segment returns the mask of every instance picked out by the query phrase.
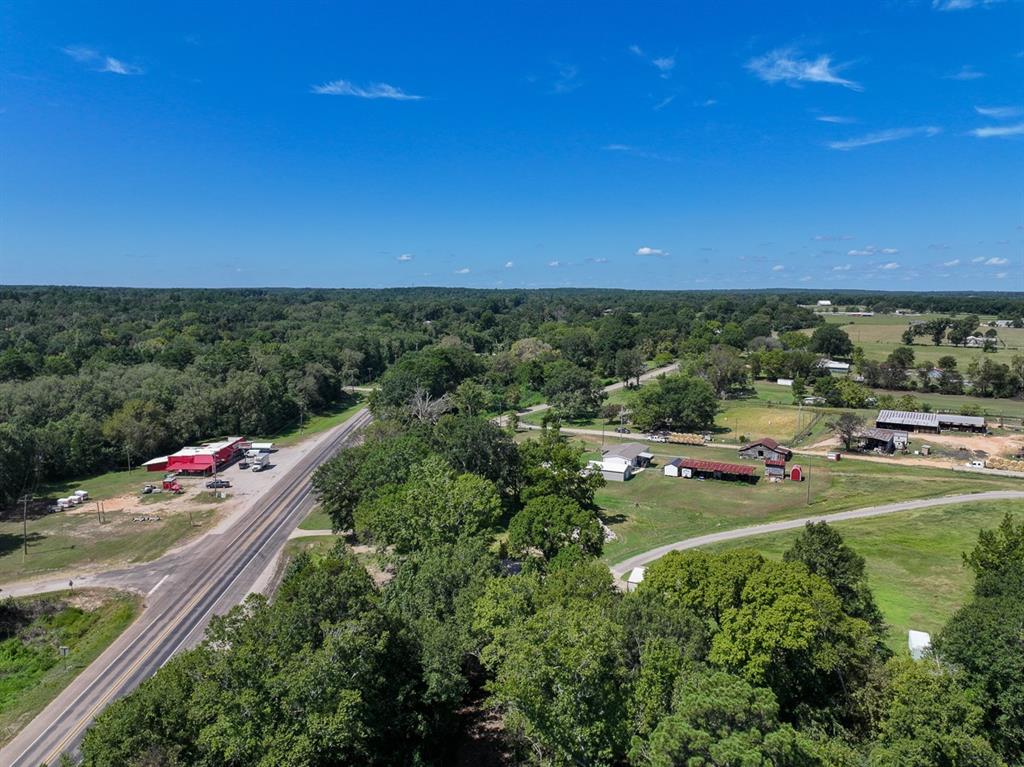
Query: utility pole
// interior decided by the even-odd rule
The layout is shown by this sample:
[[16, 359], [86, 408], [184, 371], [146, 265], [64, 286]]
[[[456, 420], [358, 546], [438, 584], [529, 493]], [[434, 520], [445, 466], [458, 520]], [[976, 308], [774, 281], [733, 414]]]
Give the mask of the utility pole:
[[811, 503], [811, 495], [810, 472], [805, 471], [804, 475], [807, 486], [807, 503], [808, 507]]
[[22, 496], [21, 500], [23, 504], [23, 562], [27, 557], [28, 552], [27, 537], [27, 504], [32, 498], [32, 494], [27, 493]]

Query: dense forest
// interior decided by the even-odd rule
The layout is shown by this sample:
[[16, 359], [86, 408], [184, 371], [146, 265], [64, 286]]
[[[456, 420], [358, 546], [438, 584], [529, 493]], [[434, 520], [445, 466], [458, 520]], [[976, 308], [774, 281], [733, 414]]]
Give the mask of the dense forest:
[[[439, 289], [349, 290], [174, 290], [36, 287], [6, 287], [0, 289], [0, 499], [4, 504], [46, 482], [130, 466], [185, 444], [226, 434], [266, 435], [344, 402], [345, 386], [374, 381], [393, 365], [400, 371], [377, 396], [403, 406], [427, 377], [434, 396], [451, 383], [466, 383], [458, 395], [475, 412], [499, 412], [546, 399], [567, 417], [600, 407], [600, 382], [635, 375], [646, 362], [682, 359], [721, 396], [746, 377], [747, 364], [814, 379], [816, 358], [796, 330], [820, 324], [821, 318], [800, 304], [818, 296], [807, 292], [676, 292], [573, 289], [536, 291]], [[884, 302], [920, 309], [1018, 315], [1024, 310], [1020, 294], [857, 294], [846, 298], [861, 303]], [[430, 348], [436, 353], [423, 357], [408, 354]], [[780, 350], [778, 338], [792, 341]]]
[[[87, 733], [82, 748], [84, 764], [93, 767], [157, 765], [589, 765], [835, 767], [1000, 767], [1024, 760], [1024, 660], [1019, 629], [1024, 621], [1024, 528], [1007, 519], [964, 558], [976, 577], [973, 596], [936, 638], [934, 655], [917, 662], [892, 656], [861, 558], [826, 524], [808, 525], [780, 562], [751, 551], [672, 553], [653, 565], [638, 590], [622, 594], [599, 558], [605, 540], [593, 497], [602, 476], [584, 471], [583, 451], [552, 426], [523, 443], [452, 395], [461, 385], [456, 374], [414, 398], [374, 399], [375, 420], [362, 444], [325, 463], [313, 476], [317, 495], [336, 528], [376, 550], [375, 560], [358, 559], [343, 542], [325, 553], [297, 555], [273, 599], [256, 596], [212, 623], [201, 646], [176, 657], [134, 693], [110, 706]], [[421, 358], [416, 365], [393, 366], [381, 379], [381, 392], [397, 391], [436, 366]], [[711, 388], [683, 371], [662, 380], [662, 386]]]

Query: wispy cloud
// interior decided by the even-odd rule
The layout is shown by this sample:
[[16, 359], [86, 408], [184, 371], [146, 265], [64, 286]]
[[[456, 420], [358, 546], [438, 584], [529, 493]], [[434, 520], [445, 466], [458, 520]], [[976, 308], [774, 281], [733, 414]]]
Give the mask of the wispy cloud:
[[93, 61], [99, 59], [100, 55], [96, 50], [85, 46], [68, 46], [62, 49], [64, 53], [76, 61], [83, 62]]
[[617, 143], [613, 143], [604, 146], [603, 150], [608, 151], [625, 154], [639, 158], [656, 160], [666, 162], [677, 162], [676, 158], [650, 151], [637, 147], [625, 144]]
[[834, 124], [851, 124], [857, 121], [853, 118], [836, 115], [818, 115], [815, 119], [822, 122]]
[[414, 254], [408, 253], [404, 253], [398, 256], [397, 256], [396, 260], [400, 262], [409, 262], [414, 260]]
[[506, 269], [510, 269], [514, 267], [514, 262], [510, 260], [505, 262], [504, 267]]
[[1024, 109], [1018, 106], [986, 107], [976, 106], [975, 111], [980, 115], [996, 119], [1007, 119], [1017, 117], [1024, 113]]
[[971, 260], [972, 263], [981, 263], [985, 261], [985, 258], [982, 256], [978, 256], [980, 257], [976, 257]]
[[138, 65], [128, 63], [108, 55], [103, 54], [91, 47], [75, 45], [62, 48], [63, 52], [76, 61], [83, 63], [93, 63], [98, 65], [96, 71], [121, 75], [139, 75], [144, 74], [144, 70]]
[[1003, 0], [932, 0], [932, 7], [937, 10], [942, 11], [948, 11], [965, 10], [977, 7], [986, 7], [1002, 1]]
[[999, 272], [994, 276], [998, 279], [1002, 279], [1008, 276], [1008, 272]]
[[463, 267], [455, 270], [454, 269], [454, 273], [458, 275], [463, 275], [468, 274], [472, 271], [467, 267]]
[[597, 264], [604, 264], [608, 262], [608, 259], [604, 257], [589, 257], [585, 259], [586, 263]]
[[640, 46], [634, 44], [629, 46], [628, 50], [638, 57], [648, 62], [658, 70], [662, 78], [667, 79], [675, 67], [676, 62], [674, 55], [668, 56], [648, 56]]
[[815, 241], [845, 241], [852, 240], [855, 238], [850, 235], [815, 235], [812, 239]]
[[705, 107], [710, 107], [715, 105], [719, 102], [713, 98], [709, 98], [704, 101], [700, 103], [700, 106]]
[[635, 255], [638, 256], [647, 256], [664, 257], [670, 255], [669, 252], [662, 249], [645, 246], [641, 246], [636, 250]]
[[783, 82], [791, 86], [799, 86], [805, 83], [821, 83], [838, 85], [860, 92], [864, 88], [857, 82], [842, 77], [837, 73], [848, 65], [834, 65], [830, 55], [821, 55], [814, 59], [801, 58], [799, 53], [790, 48], [781, 48], [750, 60], [746, 66], [759, 78], [770, 83]]
[[1010, 125], [990, 126], [974, 129], [968, 132], [969, 134], [979, 138], [1004, 137], [1010, 137], [1024, 134], [1024, 122]]
[[960, 265], [960, 259], [953, 259], [948, 261], [943, 262], [943, 266], [948, 267], [952, 267]]
[[670, 95], [660, 101], [653, 107], [654, 111], [658, 111], [667, 106], [676, 98], [674, 95]]
[[785, 267], [785, 266], [781, 264], [777, 264], [777, 265], [772, 266], [772, 271], [775, 272], [779, 272], [784, 271]]
[[1005, 258], [997, 257], [992, 257], [984, 261], [985, 265], [993, 265], [1000, 266], [1005, 265], [1009, 263], [1009, 259]]
[[839, 272], [850, 271], [853, 265], [850, 264], [846, 264], [844, 265], [838, 265], [833, 267], [832, 272]]
[[878, 254], [889, 255], [894, 255], [899, 253], [899, 249], [891, 247], [880, 248], [874, 245], [869, 245], [862, 249], [852, 249], [847, 252], [847, 256], [869, 256]]
[[799, 282], [808, 282], [812, 280], [813, 279], [811, 276], [807, 275], [799, 278]]
[[400, 88], [384, 83], [372, 83], [365, 87], [357, 85], [347, 80], [339, 79], [312, 86], [311, 91], [316, 94], [338, 96], [349, 96], [366, 99], [382, 99], [402, 101], [413, 101], [422, 100], [423, 96], [407, 93]]
[[556, 268], [560, 266], [561, 266], [561, 262], [557, 260], [554, 260], [547, 263], [547, 266], [551, 268]]
[[956, 72], [946, 76], [946, 79], [961, 81], [969, 81], [979, 79], [985, 77], [985, 73], [975, 69], [970, 65], [964, 65]]
[[105, 56], [103, 65], [99, 71], [123, 75], [136, 75], [143, 74], [143, 69], [135, 65], [129, 64], [110, 56]]
[[829, 148], [842, 151], [846, 151], [867, 146], [910, 138], [916, 136], [924, 136], [929, 137], [934, 136], [941, 132], [940, 128], [933, 126], [924, 126], [920, 127], [889, 129], [870, 133], [854, 138], [826, 143]]
[[896, 262], [888, 262], [878, 268], [885, 270], [892, 270], [900, 268], [900, 264]]
[[557, 72], [557, 76], [551, 87], [551, 93], [560, 95], [568, 93], [577, 89], [581, 84], [578, 78], [579, 72], [578, 67], [572, 64], [556, 63]]

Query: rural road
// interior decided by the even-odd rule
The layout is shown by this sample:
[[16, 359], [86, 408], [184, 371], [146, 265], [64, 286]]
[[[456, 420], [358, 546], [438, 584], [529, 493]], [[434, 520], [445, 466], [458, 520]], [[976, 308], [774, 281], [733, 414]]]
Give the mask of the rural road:
[[660, 546], [610, 566], [616, 583], [633, 568], [644, 566], [673, 551], [680, 551], [707, 546], [727, 541], [801, 528], [808, 522], [839, 522], [940, 506], [986, 501], [1013, 500], [1024, 500], [1024, 491], [990, 491], [986, 492], [962, 494], [893, 503], [834, 513], [779, 521], [703, 535]]
[[314, 506], [309, 478], [314, 469], [356, 436], [372, 419], [365, 407], [331, 432], [328, 437], [284, 474], [246, 514], [224, 532], [211, 532], [195, 543], [146, 564], [82, 579], [76, 585], [121, 587], [146, 593], [144, 609], [130, 627], [0, 751], [0, 765], [7, 767], [38, 767], [41, 763], [55, 765], [62, 753], [75, 752], [88, 725], [110, 702], [130, 692], [167, 662], [176, 652], [197, 644], [209, 619], [239, 603], [278, 553], [292, 531]]
[[[641, 383], [646, 382], [663, 374], [677, 371], [679, 367], [679, 363], [672, 363], [668, 365], [650, 370], [642, 374], [639, 379]], [[543, 411], [550, 409], [551, 405], [547, 403], [542, 403], [521, 410], [518, 414], [521, 416]], [[609, 393], [623, 389], [626, 385], [625, 382], [620, 381], [604, 387], [602, 389], [605, 393]]]

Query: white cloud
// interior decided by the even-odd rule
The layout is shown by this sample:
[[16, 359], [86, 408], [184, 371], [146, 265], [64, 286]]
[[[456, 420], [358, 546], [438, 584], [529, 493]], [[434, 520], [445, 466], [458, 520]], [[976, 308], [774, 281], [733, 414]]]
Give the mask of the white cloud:
[[984, 257], [979, 256], [972, 259], [971, 263], [981, 263], [985, 261]]
[[638, 57], [647, 61], [659, 70], [661, 77], [667, 79], [670, 75], [675, 66], [675, 56], [663, 56], [651, 57], [639, 46], [634, 44], [629, 46], [628, 50]]
[[843, 265], [838, 265], [833, 267], [832, 271], [837, 272], [850, 271], [853, 265], [850, 264]]
[[400, 262], [409, 262], [414, 259], [414, 255], [410, 253], [405, 253], [398, 256], [396, 260]]
[[961, 81], [969, 81], [979, 79], [985, 77], [985, 73], [979, 71], [975, 69], [970, 65], [963, 65], [961, 69], [954, 73], [946, 76], [946, 79]]
[[123, 75], [138, 75], [144, 73], [140, 67], [125, 63], [113, 57], [106, 56], [103, 65], [99, 71]]
[[874, 254], [874, 249], [852, 249], [847, 252], [847, 256], [869, 256]]
[[845, 241], [852, 240], [855, 238], [850, 235], [815, 235], [812, 239], [815, 241]]
[[505, 262], [504, 267], [506, 269], [510, 269], [514, 267], [514, 262], [510, 260]]
[[710, 98], [699, 104], [704, 107], [708, 107], [716, 105], [718, 102], [715, 98]]
[[921, 135], [929, 137], [934, 136], [941, 132], [940, 128], [933, 126], [924, 126], [920, 127], [891, 129], [871, 133], [845, 140], [829, 142], [827, 146], [832, 149], [846, 151], [866, 146], [899, 140]]
[[547, 263], [547, 266], [552, 268], [556, 268], [560, 266], [561, 266], [561, 262], [557, 260], [554, 260]]
[[762, 56], [751, 59], [746, 66], [759, 78], [769, 83], [782, 82], [792, 86], [797, 86], [809, 82], [839, 85], [857, 91], [864, 90], [859, 83], [840, 77], [837, 71], [846, 65], [833, 66], [830, 55], [821, 55], [814, 59], [800, 58], [798, 53], [792, 49], [777, 49]]
[[779, 264], [772, 266], [772, 271], [775, 272], [779, 272], [784, 270], [786, 266]]
[[882, 248], [879, 252], [886, 255], [894, 255], [899, 253], [899, 249], [895, 248]]
[[1008, 137], [1024, 134], [1024, 122], [1011, 125], [991, 126], [975, 129], [968, 132], [969, 134], [979, 138], [1002, 137]]
[[816, 120], [827, 123], [836, 124], [851, 124], [857, 121], [853, 118], [836, 115], [820, 115], [815, 118]]
[[372, 83], [366, 87], [358, 86], [351, 82], [343, 79], [339, 79], [312, 86], [311, 91], [316, 94], [325, 95], [350, 96], [367, 99], [383, 99], [403, 101], [410, 101], [421, 100], [423, 96], [406, 93], [401, 89], [386, 83]]
[[675, 67], [675, 57], [673, 56], [654, 58], [651, 63], [661, 72], [663, 77], [667, 77]]
[[471, 270], [467, 267], [463, 267], [455, 270], [454, 273], [460, 275], [469, 274]]
[[111, 56], [105, 55], [94, 49], [84, 46], [69, 46], [62, 49], [64, 53], [76, 61], [84, 63], [100, 63], [99, 68], [95, 71], [123, 75], [140, 75], [144, 73], [143, 69], [136, 65], [127, 63]]
[[800, 282], [808, 282], [812, 280], [812, 276], [804, 276], [800, 278], [799, 279]]
[[948, 261], [943, 262], [943, 266], [948, 267], [952, 267], [956, 266], [960, 264], [960, 259], [953, 259]]
[[654, 111], [658, 111], [671, 103], [675, 99], [675, 95], [670, 95], [660, 101], [653, 107]]
[[653, 256], [662, 257], [670, 255], [667, 251], [658, 248], [654, 248], [646, 246], [641, 246], [636, 250], [635, 255], [638, 256]]
[[94, 49], [84, 46], [69, 46], [62, 49], [64, 53], [76, 61], [83, 62], [93, 61], [99, 58], [100, 54]]
[[995, 275], [997, 279], [1002, 279], [1008, 276], [1008, 272], [1000, 272]]
[[886, 270], [892, 270], [900, 268], [900, 264], [896, 262], [888, 262], [880, 267], [881, 269]]
[[976, 106], [975, 111], [980, 115], [996, 119], [1007, 119], [1019, 116], [1024, 113], [1024, 109], [1017, 106], [991, 107], [986, 107]]
[[1003, 0], [932, 0], [932, 7], [937, 10], [942, 11], [946, 11], [965, 10], [977, 7], [987, 7]]
[[1006, 258], [995, 257], [991, 257], [985, 261], [985, 265], [997, 265], [999, 266], [1008, 264], [1009, 260]]
[[578, 69], [575, 65], [558, 63], [556, 66], [558, 71], [558, 75], [551, 88], [551, 92], [555, 94], [566, 94], [578, 88], [581, 84], [578, 79]]

